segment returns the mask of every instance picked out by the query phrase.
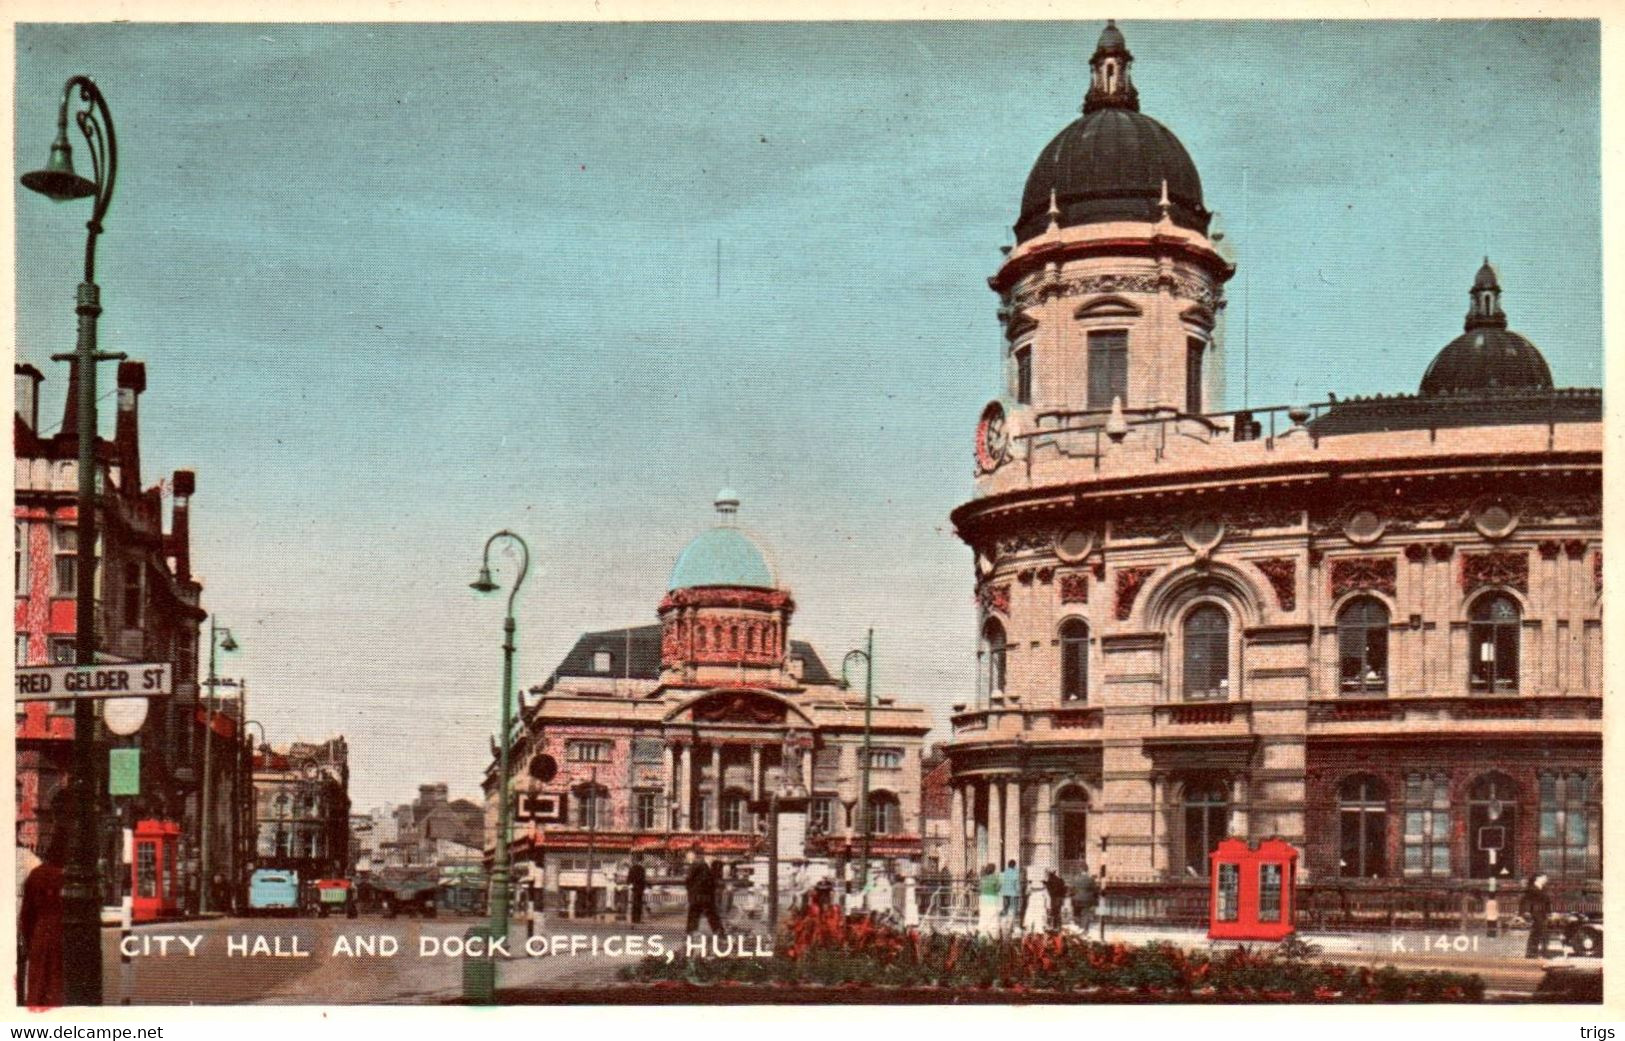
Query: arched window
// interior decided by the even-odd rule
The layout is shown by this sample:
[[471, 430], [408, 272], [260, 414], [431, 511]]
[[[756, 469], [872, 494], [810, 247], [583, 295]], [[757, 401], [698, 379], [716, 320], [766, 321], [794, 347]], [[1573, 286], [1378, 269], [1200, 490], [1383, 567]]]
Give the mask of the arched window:
[[1340, 828], [1340, 854], [1339, 873], [1342, 877], [1361, 878], [1384, 877], [1387, 873], [1386, 852], [1387, 830], [1387, 790], [1380, 780], [1369, 775], [1358, 775], [1347, 779], [1338, 788], [1338, 805]]
[[1450, 859], [1451, 803], [1448, 777], [1442, 773], [1413, 772], [1406, 775], [1405, 784], [1403, 850], [1403, 871], [1406, 876], [1448, 877], [1451, 873]]
[[995, 619], [989, 618], [983, 627], [981, 645], [978, 656], [979, 660], [980, 685], [987, 696], [1001, 695], [1005, 689], [1007, 644], [1003, 626]]
[[872, 834], [883, 835], [895, 834], [901, 831], [901, 808], [897, 796], [889, 792], [877, 791], [869, 794], [869, 810]]
[[1184, 820], [1184, 860], [1187, 876], [1206, 877], [1209, 872], [1209, 854], [1215, 850], [1218, 842], [1228, 835], [1230, 820], [1230, 800], [1228, 786], [1223, 780], [1189, 782], [1185, 787], [1183, 798]]
[[575, 825], [580, 828], [599, 829], [609, 826], [609, 814], [608, 791], [602, 785], [584, 784], [576, 787], [572, 792]]
[[1387, 691], [1387, 662], [1389, 613], [1385, 605], [1374, 597], [1359, 597], [1347, 603], [1339, 613], [1337, 623], [1340, 666], [1340, 690], [1345, 693], [1379, 693]]
[[1063, 701], [1086, 701], [1088, 692], [1088, 666], [1089, 634], [1087, 624], [1080, 619], [1073, 618], [1064, 621], [1059, 629], [1061, 657], [1061, 696]]
[[1475, 691], [1492, 692], [1514, 692], [1518, 690], [1521, 612], [1514, 598], [1502, 593], [1491, 593], [1475, 602], [1470, 613], [1470, 688]]
[[1468, 795], [1468, 839], [1469, 874], [1471, 878], [1517, 877], [1516, 848], [1518, 790], [1513, 781], [1502, 773], [1488, 773], [1476, 779], [1470, 787]]
[[1223, 608], [1214, 603], [1202, 603], [1189, 613], [1184, 624], [1183, 690], [1186, 700], [1224, 699], [1229, 697], [1229, 616]]
[[730, 832], [745, 831], [750, 823], [747, 804], [748, 796], [740, 791], [730, 789], [724, 793], [721, 805], [721, 813], [720, 830]]
[[1558, 878], [1599, 878], [1601, 869], [1600, 854], [1601, 807], [1599, 786], [1593, 782], [1593, 775], [1577, 770], [1554, 770], [1539, 774], [1539, 824], [1537, 834], [1537, 869]]

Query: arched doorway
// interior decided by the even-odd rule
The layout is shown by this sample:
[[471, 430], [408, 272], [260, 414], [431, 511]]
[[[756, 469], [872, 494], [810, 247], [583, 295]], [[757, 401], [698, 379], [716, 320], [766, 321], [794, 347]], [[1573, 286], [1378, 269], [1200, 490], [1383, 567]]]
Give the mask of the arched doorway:
[[1057, 791], [1053, 801], [1054, 827], [1059, 869], [1064, 876], [1070, 877], [1084, 871], [1088, 858], [1088, 813], [1089, 801], [1087, 792], [1080, 784], [1066, 784]]

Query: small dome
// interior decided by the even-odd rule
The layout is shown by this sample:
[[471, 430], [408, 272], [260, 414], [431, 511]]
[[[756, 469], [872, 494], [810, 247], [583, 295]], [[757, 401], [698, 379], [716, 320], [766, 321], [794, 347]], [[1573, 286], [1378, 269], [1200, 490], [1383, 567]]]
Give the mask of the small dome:
[[1482, 266], [1477, 273], [1472, 287], [1474, 291], [1489, 290], [1500, 290], [1497, 276], [1486, 255]]
[[1116, 27], [1114, 20], [1108, 19], [1107, 25], [1103, 30], [1097, 42], [1097, 51], [1120, 50], [1126, 50], [1126, 41], [1120, 30]]
[[1508, 329], [1487, 326], [1468, 330], [1447, 345], [1436, 357], [1427, 370], [1421, 382], [1420, 392], [1424, 397], [1477, 392], [1495, 389], [1552, 389], [1554, 385], [1548, 364], [1538, 349], [1525, 337]]
[[767, 555], [755, 539], [733, 523], [740, 502], [737, 493], [725, 488], [717, 496], [715, 506], [719, 516], [719, 525], [696, 537], [678, 556], [668, 583], [669, 590], [703, 587], [725, 587], [777, 589], [777, 577]]

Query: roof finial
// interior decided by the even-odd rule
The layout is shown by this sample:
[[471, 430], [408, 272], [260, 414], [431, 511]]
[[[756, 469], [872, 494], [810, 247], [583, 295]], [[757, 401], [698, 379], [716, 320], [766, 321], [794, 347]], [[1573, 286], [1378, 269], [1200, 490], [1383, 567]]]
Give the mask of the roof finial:
[[1059, 217], [1061, 213], [1058, 205], [1058, 201], [1056, 189], [1051, 188], [1049, 206], [1048, 210], [1049, 222], [1047, 231], [1054, 232], [1059, 230]]
[[1160, 200], [1158, 204], [1163, 220], [1168, 220], [1170, 213], [1171, 203], [1168, 191], [1168, 183], [1166, 177], [1161, 180]]
[[1105, 108], [1123, 108], [1138, 112], [1138, 96], [1132, 82], [1129, 70], [1133, 57], [1126, 47], [1126, 41], [1113, 20], [1108, 20], [1090, 60], [1091, 84], [1082, 110], [1086, 114]]
[[719, 525], [726, 526], [733, 526], [740, 504], [738, 493], [730, 487], [726, 487], [717, 493], [714, 506], [719, 516]]

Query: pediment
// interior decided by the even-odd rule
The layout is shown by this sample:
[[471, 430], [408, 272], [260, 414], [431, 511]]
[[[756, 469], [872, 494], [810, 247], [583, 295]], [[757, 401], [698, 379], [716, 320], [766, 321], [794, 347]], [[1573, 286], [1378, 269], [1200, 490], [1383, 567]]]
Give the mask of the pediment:
[[1129, 300], [1119, 296], [1101, 296], [1090, 299], [1078, 307], [1074, 313], [1074, 318], [1125, 317], [1140, 317], [1143, 313], [1142, 309]]

